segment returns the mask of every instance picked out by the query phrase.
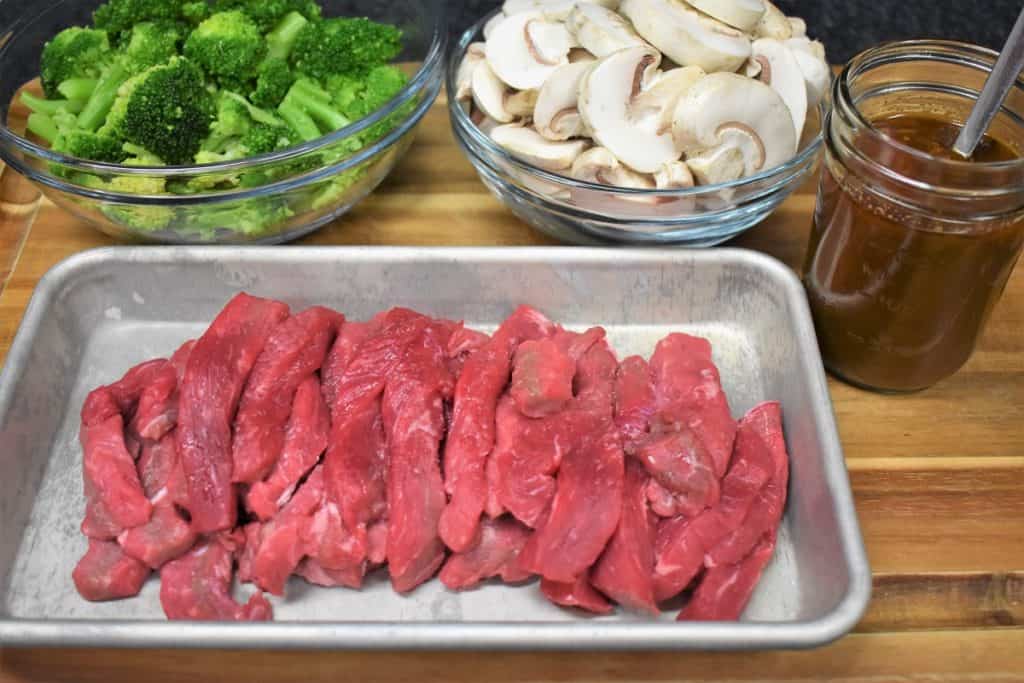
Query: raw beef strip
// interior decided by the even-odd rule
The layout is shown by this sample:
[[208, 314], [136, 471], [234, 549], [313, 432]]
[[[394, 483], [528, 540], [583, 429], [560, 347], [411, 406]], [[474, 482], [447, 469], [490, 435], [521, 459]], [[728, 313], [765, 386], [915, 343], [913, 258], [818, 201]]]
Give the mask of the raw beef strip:
[[527, 417], [536, 418], [545, 417], [558, 412], [573, 398], [573, 380], [576, 370], [576, 362], [551, 339], [525, 341], [517, 348], [515, 353], [511, 384], [509, 392], [521, 413]]
[[626, 464], [625, 486], [620, 521], [615, 533], [601, 557], [591, 571], [591, 584], [614, 601], [630, 609], [657, 614], [653, 589], [655, 517], [648, 508], [646, 499], [645, 486], [649, 476], [638, 462], [629, 459]]
[[[167, 359], [156, 359], [134, 366], [117, 382], [93, 391], [87, 398], [82, 411], [83, 422], [90, 423], [94, 420], [102, 420], [116, 412], [120, 412], [126, 420], [134, 414], [141, 394], [164, 370], [168, 363]], [[105, 394], [105, 398], [96, 403], [97, 398]]]
[[310, 583], [326, 587], [335, 587], [339, 586], [358, 589], [362, 586], [363, 571], [360, 565], [338, 570], [324, 568], [315, 558], [307, 557], [298, 566], [295, 573]]
[[654, 375], [662, 420], [684, 424], [691, 428], [703, 443], [712, 460], [715, 477], [720, 479], [727, 471], [736, 431], [736, 423], [732, 418], [725, 394], [722, 389], [718, 371], [713, 362], [710, 343], [705, 339], [674, 332], [659, 342], [651, 359], [650, 367]]
[[[651, 435], [646, 442], [638, 447], [635, 455], [664, 491], [669, 493], [673, 503], [670, 507], [658, 505], [658, 513], [664, 516], [679, 514], [694, 516], [718, 502], [720, 495], [719, 481], [714, 472], [714, 464], [703, 443], [686, 424], [678, 424], [675, 431]], [[659, 490], [654, 500], [664, 500], [664, 494]]]
[[[116, 407], [108, 417], [89, 423], [84, 416], [80, 432], [80, 440], [83, 451], [83, 477], [85, 481], [88, 508], [102, 502], [102, 511], [87, 512], [94, 520], [107, 519], [119, 528], [129, 528], [143, 524], [149, 520], [152, 508], [142, 489], [135, 463], [125, 446], [123, 419]], [[94, 408], [100, 401], [93, 401]], [[108, 526], [98, 523], [94, 526]]]
[[569, 607], [577, 607], [598, 614], [610, 614], [613, 610], [612, 604], [592, 586], [586, 573], [571, 582], [556, 582], [545, 578], [541, 580], [541, 591], [548, 600], [557, 605]]
[[148, 442], [143, 446], [141, 455], [137, 463], [138, 471], [143, 489], [152, 504], [156, 505], [168, 502], [187, 509], [188, 497], [184, 476], [177, 450], [176, 436], [172, 431], [156, 442]]
[[490, 337], [483, 333], [466, 327], [464, 323], [458, 323], [455, 327], [449, 340], [447, 351], [449, 361], [448, 366], [453, 377], [460, 377], [466, 362], [476, 351], [488, 344]]
[[100, 601], [120, 599], [134, 596], [138, 594], [151, 571], [149, 567], [124, 553], [120, 546], [115, 542], [90, 539], [87, 551], [73, 571], [72, 577], [77, 590], [82, 597], [91, 601]]
[[189, 550], [195, 542], [197, 537], [186, 520], [182, 518], [174, 506], [169, 500], [154, 506], [153, 516], [146, 524], [126, 530], [117, 538], [126, 554], [143, 562], [153, 569], [158, 569], [167, 562], [180, 556]]
[[617, 370], [615, 388], [615, 420], [623, 440], [624, 453], [631, 455], [635, 453], [639, 445], [646, 440], [650, 422], [656, 410], [654, 387], [648, 364], [642, 357], [634, 356], [624, 359]]
[[102, 540], [113, 540], [123, 531], [123, 527], [116, 522], [100, 496], [99, 491], [94, 487], [89, 479], [84, 478], [84, 494], [86, 502], [86, 508], [84, 518], [80, 528], [82, 534], [91, 539]]
[[320, 368], [343, 318], [333, 311], [322, 307], [313, 307], [290, 317], [273, 329], [253, 367], [241, 399], [235, 419], [232, 449], [233, 470], [232, 481], [250, 484], [262, 480], [280, 456], [284, 445], [286, 427], [298, 386]]
[[296, 391], [286, 431], [283, 451], [266, 480], [253, 484], [246, 496], [247, 507], [262, 520], [268, 520], [290, 499], [297, 483], [312, 469], [327, 446], [330, 428], [330, 418], [328, 409], [321, 392], [321, 384], [314, 373], [303, 380]]
[[[447, 546], [457, 552], [465, 550], [474, 542], [488, 492], [486, 473], [487, 461], [496, 441], [496, 403], [509, 380], [511, 358], [516, 346], [524, 340], [538, 339], [553, 333], [554, 325], [540, 313], [522, 305], [499, 328], [491, 339], [466, 359], [456, 384], [452, 414], [444, 451], [445, 490], [451, 497], [440, 519], [440, 534]], [[451, 339], [456, 342], [462, 341], [458, 329]]]
[[392, 585], [400, 593], [408, 592], [432, 576], [444, 560], [445, 550], [437, 531], [438, 521], [446, 501], [439, 464], [439, 449], [443, 434], [443, 400], [453, 391], [453, 381], [446, 364], [446, 346], [450, 332], [441, 324], [431, 322], [415, 339], [387, 384], [382, 401], [382, 414], [389, 451], [387, 486], [388, 523], [387, 556]]
[[759, 448], [769, 450], [774, 467], [772, 477], [754, 500], [741, 526], [726, 536], [706, 553], [706, 563], [709, 567], [738, 563], [749, 553], [763, 536], [777, 530], [785, 505], [788, 481], [788, 458], [782, 428], [780, 406], [776, 401], [757, 405], [741, 420], [737, 435], [736, 450]]
[[529, 536], [529, 529], [516, 520], [507, 516], [496, 520], [485, 519], [480, 523], [479, 541], [468, 550], [451, 555], [440, 572], [440, 580], [448, 588], [458, 590], [470, 588], [486, 579], [499, 576], [507, 583], [519, 582], [529, 578], [529, 574], [518, 568], [515, 561]]
[[733, 621], [739, 619], [755, 589], [762, 573], [771, 558], [775, 543], [775, 533], [770, 533], [760, 539], [749, 555], [737, 564], [731, 565], [721, 565], [708, 570], [696, 588], [689, 602], [678, 615], [680, 621]]
[[179, 393], [178, 450], [185, 474], [190, 499], [189, 508], [194, 529], [201, 534], [234, 527], [237, 515], [237, 503], [231, 480], [232, 471], [231, 426], [245, 382], [270, 333], [288, 314], [288, 307], [283, 303], [252, 297], [243, 293], [233, 298], [196, 343], [191, 352]]
[[326, 403], [329, 407], [333, 407], [339, 400], [338, 389], [344, 373], [363, 342], [379, 333], [386, 320], [387, 312], [383, 312], [366, 322], [355, 322], [346, 320], [340, 330], [324, 361], [321, 373], [322, 389]]
[[166, 615], [169, 619], [237, 621], [252, 621], [269, 620], [272, 615], [272, 608], [262, 593], [254, 593], [246, 605], [237, 604], [230, 595], [234, 562], [232, 544], [220, 536], [214, 536], [200, 543], [185, 555], [164, 565], [160, 572], [161, 585], [160, 600]]
[[661, 520], [657, 528], [655, 543], [655, 563], [653, 577], [654, 598], [658, 602], [663, 602], [674, 597], [686, 589], [703, 568], [704, 558], [704, 549], [698, 537], [688, 531], [689, 520], [681, 516], [673, 518]]
[[557, 488], [548, 516], [531, 537], [519, 558], [521, 568], [557, 582], [572, 583], [597, 560], [617, 527], [621, 511], [624, 480], [624, 464], [620, 438], [613, 422], [613, 390], [617, 361], [604, 342], [593, 347], [580, 359], [577, 381], [579, 391], [573, 410], [580, 416], [575, 425], [577, 441], [560, 461]]
[[173, 365], [167, 362], [141, 392], [139, 397], [137, 409], [131, 422], [131, 431], [143, 439], [158, 440], [175, 426], [177, 417], [176, 391], [177, 387], [177, 374]]

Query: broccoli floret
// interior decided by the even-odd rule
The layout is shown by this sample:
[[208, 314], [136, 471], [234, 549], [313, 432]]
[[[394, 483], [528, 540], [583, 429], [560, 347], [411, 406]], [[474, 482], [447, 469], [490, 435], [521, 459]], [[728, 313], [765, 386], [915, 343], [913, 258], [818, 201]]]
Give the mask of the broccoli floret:
[[266, 52], [265, 41], [254, 22], [245, 14], [236, 10], [213, 14], [200, 24], [189, 36], [184, 47], [184, 55], [192, 60], [222, 84], [226, 83], [235, 86], [253, 78], [260, 63]]
[[[111, 221], [135, 231], [151, 232], [163, 229], [171, 223], [175, 215], [174, 209], [168, 206], [152, 205], [137, 205], [104, 203], [101, 210]], [[113, 177], [102, 189], [126, 194], [149, 195], [158, 195], [166, 193], [166, 185], [164, 179], [158, 177], [127, 175]], [[127, 165], [152, 165], [152, 155], [141, 149], [134, 149], [142, 156], [130, 158], [123, 163]], [[131, 145], [124, 146], [131, 150]]]
[[271, 31], [266, 36], [269, 57], [288, 60], [298, 35], [309, 22], [308, 18], [297, 12], [291, 12], [283, 17]]
[[94, 28], [104, 30], [113, 35], [127, 31], [137, 24], [152, 21], [187, 19], [188, 15], [195, 11], [195, 2], [183, 0], [110, 0], [96, 9], [93, 15]]
[[66, 80], [73, 78], [96, 78], [105, 67], [110, 54], [110, 46], [107, 33], [103, 31], [79, 27], [70, 27], [60, 32], [44, 46], [41, 57], [40, 70], [40, 78], [43, 91], [48, 98], [58, 97], [58, 86]]
[[259, 27], [262, 32], [268, 32], [287, 14], [294, 12], [312, 21], [319, 20], [321, 13], [321, 8], [315, 0], [215, 0], [213, 4], [215, 11], [222, 11], [236, 9], [241, 10], [251, 17]]
[[123, 53], [123, 62], [127, 72], [131, 74], [139, 73], [152, 66], [166, 63], [172, 57], [178, 54], [178, 45], [184, 36], [181, 24], [169, 21], [143, 22], [133, 27]]
[[[339, 75], [328, 79], [327, 88], [331, 93], [335, 106], [346, 116], [354, 121], [368, 116], [394, 98], [408, 82], [408, 76], [398, 68], [392, 65], [375, 66], [364, 78]], [[362, 144], [368, 144], [382, 137], [392, 130], [408, 113], [408, 107], [404, 107], [364, 130], [361, 134]]]
[[209, 131], [214, 111], [213, 97], [204, 86], [201, 71], [186, 58], [174, 57], [167, 64], [155, 66], [128, 80], [120, 89], [101, 132], [140, 146], [151, 152], [171, 165], [190, 163]]
[[137, 166], [165, 166], [165, 162], [156, 155], [141, 146], [131, 143], [123, 143], [122, 148], [127, 156], [123, 163], [124, 165]]
[[348, 74], [359, 75], [378, 65], [391, 61], [401, 51], [401, 31], [393, 26], [377, 23], [365, 18], [333, 18], [307, 24], [299, 33], [291, 52], [292, 63], [297, 70], [318, 79], [323, 80], [333, 74]]
[[[195, 157], [196, 163], [205, 164], [236, 160], [270, 152], [291, 145], [295, 136], [286, 125], [268, 112], [258, 109], [235, 93], [223, 92], [218, 102], [218, 114], [210, 130], [210, 134]], [[206, 188], [224, 183], [237, 184], [237, 175], [226, 178], [198, 178], [188, 184], [189, 189]]]
[[277, 58], [269, 58], [262, 63], [258, 72], [255, 90], [251, 94], [250, 98], [253, 104], [261, 107], [274, 108], [279, 105], [295, 81], [295, 77], [285, 60]]
[[72, 130], [60, 136], [53, 142], [52, 149], [68, 156], [101, 162], [114, 163], [121, 163], [128, 157], [128, 153], [122, 148], [122, 143], [113, 138], [86, 131]]
[[210, 8], [206, 0], [194, 0], [196, 1], [186, 2], [182, 5], [180, 13], [182, 19], [189, 24], [193, 26], [197, 25], [207, 18], [210, 14]]

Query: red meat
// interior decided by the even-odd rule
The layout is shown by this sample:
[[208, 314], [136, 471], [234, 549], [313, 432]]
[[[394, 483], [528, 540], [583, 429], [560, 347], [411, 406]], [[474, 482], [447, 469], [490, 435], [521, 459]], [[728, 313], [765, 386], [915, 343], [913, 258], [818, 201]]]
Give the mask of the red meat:
[[144, 492], [154, 506], [167, 502], [183, 507], [188, 505], [188, 497], [183, 472], [177, 450], [176, 436], [172, 431], [156, 442], [148, 442], [143, 446], [141, 455], [137, 463], [138, 472]]
[[251, 372], [239, 405], [234, 427], [234, 439], [232, 445], [233, 481], [252, 484], [264, 478], [279, 458], [284, 447], [286, 427], [297, 389], [301, 383], [320, 368], [343, 318], [333, 311], [322, 307], [314, 307], [292, 316], [273, 329]]
[[739, 619], [755, 589], [761, 575], [771, 558], [775, 543], [775, 533], [771, 532], [763, 537], [747, 556], [737, 564], [717, 566], [708, 570], [694, 592], [690, 600], [677, 617], [682, 621], [731, 621]]
[[251, 487], [246, 497], [247, 507], [262, 520], [269, 520], [290, 499], [298, 481], [311, 470], [327, 446], [330, 428], [330, 418], [328, 409], [322, 395], [320, 383], [315, 374], [309, 376], [301, 383], [296, 391], [286, 431], [282, 453], [265, 481], [258, 482]]
[[571, 582], [556, 582], [545, 578], [541, 580], [541, 591], [549, 601], [560, 606], [577, 607], [596, 614], [610, 614], [614, 609], [611, 603], [592, 586], [586, 574]]
[[237, 621], [257, 621], [270, 619], [272, 614], [271, 606], [260, 592], [253, 594], [246, 605], [241, 605], [234, 601], [230, 595], [234, 557], [234, 542], [218, 535], [201, 542], [185, 555], [164, 565], [160, 572], [161, 585], [160, 600], [166, 615], [169, 619]]
[[625, 454], [633, 455], [639, 446], [646, 440], [650, 422], [656, 411], [656, 400], [653, 382], [647, 362], [638, 355], [624, 359], [617, 370], [615, 388], [615, 420], [623, 440], [623, 447]]
[[338, 570], [324, 568], [315, 558], [306, 557], [299, 565], [295, 573], [310, 583], [326, 587], [335, 587], [339, 586], [357, 589], [361, 587], [364, 572], [360, 566], [354, 566]]
[[378, 315], [368, 322], [355, 322], [346, 320], [340, 329], [334, 342], [324, 361], [321, 371], [322, 385], [322, 390], [326, 402], [329, 407], [333, 407], [339, 400], [338, 389], [344, 373], [363, 342], [379, 333], [387, 317], [387, 312]]
[[389, 465], [387, 483], [388, 527], [387, 556], [392, 584], [396, 592], [408, 592], [432, 576], [444, 560], [445, 550], [437, 530], [439, 518], [446, 502], [439, 464], [439, 448], [443, 433], [443, 400], [452, 394], [453, 381], [446, 364], [446, 348], [450, 331], [444, 325], [432, 322], [416, 337], [388, 382], [382, 401], [382, 415], [389, 448]]
[[511, 386], [509, 392], [521, 413], [527, 417], [538, 418], [558, 413], [573, 397], [573, 380], [576, 370], [576, 362], [551, 339], [525, 341], [516, 349]]
[[89, 395], [84, 403], [81, 416], [83, 423], [89, 424], [103, 420], [118, 412], [127, 419], [135, 413], [141, 393], [149, 385], [162, 373], [168, 362], [164, 359], [157, 359], [142, 363], [132, 368], [118, 381], [110, 385], [98, 388]]
[[94, 487], [89, 479], [85, 477], [83, 486], [86, 505], [84, 518], [80, 527], [81, 533], [90, 539], [103, 540], [113, 540], [123, 531], [123, 527], [114, 521], [113, 517], [100, 496], [99, 491]]
[[655, 562], [653, 578], [654, 597], [657, 602], [664, 602], [674, 597], [687, 588], [703, 568], [704, 558], [704, 549], [699, 538], [688, 529], [690, 522], [687, 518], [683, 516], [661, 520], [657, 528], [655, 543]]
[[[486, 501], [488, 486], [485, 472], [489, 455], [496, 445], [496, 403], [509, 380], [511, 356], [517, 344], [524, 340], [540, 338], [553, 333], [554, 325], [537, 311], [524, 306], [517, 309], [500, 327], [488, 342], [469, 355], [462, 367], [455, 389], [453, 409], [444, 452], [445, 490], [451, 497], [440, 519], [440, 534], [447, 546], [457, 552], [465, 550], [473, 543]], [[466, 338], [456, 330], [449, 345], [449, 353], [479, 343], [481, 339]]]
[[137, 409], [131, 422], [131, 431], [143, 439], [158, 440], [175, 426], [177, 418], [177, 403], [176, 399], [177, 381], [177, 374], [173, 365], [166, 363], [141, 392], [139, 397]]
[[72, 577], [77, 590], [82, 597], [91, 601], [102, 601], [120, 599], [134, 596], [138, 594], [151, 571], [149, 567], [124, 553], [117, 543], [90, 538], [87, 551], [73, 571]]
[[181, 556], [191, 548], [197, 537], [186, 520], [180, 514], [169, 500], [154, 506], [153, 515], [146, 524], [125, 531], [117, 538], [126, 554], [146, 564], [153, 569], [159, 569], [167, 562]]
[[201, 534], [234, 527], [237, 514], [237, 504], [231, 481], [232, 470], [231, 425], [245, 383], [273, 328], [289, 315], [287, 306], [281, 303], [240, 294], [229, 302], [192, 349], [179, 393], [178, 449], [185, 474], [190, 501], [188, 508], [192, 516], [193, 528]]
[[[636, 456], [672, 500], [672, 506], [658, 505], [658, 512], [663, 515], [682, 514], [693, 516], [718, 502], [720, 495], [719, 481], [713, 470], [714, 465], [702, 442], [686, 424], [680, 424], [675, 431], [650, 436], [647, 441], [637, 448]], [[656, 500], [664, 500], [663, 493], [659, 491]]]
[[599, 590], [614, 601], [630, 609], [657, 614], [653, 586], [654, 560], [654, 539], [656, 528], [656, 519], [647, 506], [645, 486], [649, 476], [638, 462], [629, 459], [626, 464], [625, 484], [620, 521], [614, 535], [598, 561], [591, 571], [590, 582]]
[[529, 536], [529, 529], [511, 517], [503, 517], [496, 520], [485, 519], [480, 523], [479, 540], [469, 550], [451, 555], [440, 572], [440, 579], [446, 587], [456, 590], [471, 588], [483, 580], [499, 576], [507, 583], [519, 582], [528, 579], [530, 575], [516, 566], [516, 559]]
[[[83, 451], [83, 477], [85, 481], [87, 502], [87, 528], [108, 530], [129, 528], [146, 523], [150, 517], [152, 508], [143, 491], [134, 462], [125, 445], [122, 415], [115, 410], [107, 417], [89, 422], [84, 419], [80, 432], [80, 440]], [[102, 509], [90, 509], [101, 503]], [[92, 405], [99, 406], [99, 401], [93, 400]]]

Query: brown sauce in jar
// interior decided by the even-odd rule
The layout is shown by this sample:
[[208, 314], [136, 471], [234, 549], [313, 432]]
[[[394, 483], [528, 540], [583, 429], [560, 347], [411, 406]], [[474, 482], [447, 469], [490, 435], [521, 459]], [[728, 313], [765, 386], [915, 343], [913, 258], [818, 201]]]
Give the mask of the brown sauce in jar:
[[[962, 209], [937, 197], [933, 200], [923, 191], [918, 206], [908, 206], [885, 192], [887, 178], [857, 177], [847, 172], [839, 179], [827, 163], [823, 171], [804, 276], [822, 353], [829, 368], [852, 383], [888, 391], [909, 391], [925, 388], [954, 373], [969, 358], [991, 310], [1003, 290], [1024, 240], [1024, 210], [978, 215], [978, 205]], [[893, 116], [873, 121], [873, 127], [895, 141], [940, 159], [957, 160], [951, 147], [960, 129], [957, 124], [921, 114]], [[935, 173], [970, 173], [971, 163], [956, 171], [893, 144], [877, 142], [874, 157], [904, 177], [942, 183]], [[986, 137], [970, 161], [980, 163], [1007, 161], [1019, 158], [1012, 148], [1001, 141]]]

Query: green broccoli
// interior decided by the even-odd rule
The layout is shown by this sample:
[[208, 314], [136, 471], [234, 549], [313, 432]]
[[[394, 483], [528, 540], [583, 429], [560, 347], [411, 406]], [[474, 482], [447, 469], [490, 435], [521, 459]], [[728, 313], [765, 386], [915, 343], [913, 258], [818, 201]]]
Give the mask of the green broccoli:
[[196, 163], [211, 163], [233, 160], [266, 153], [291, 144], [294, 135], [286, 125], [271, 114], [257, 108], [235, 93], [222, 92], [218, 101], [217, 117], [211, 127], [210, 132], [196, 156]]
[[[408, 81], [408, 76], [398, 68], [392, 65], [382, 65], [373, 68], [362, 78], [340, 75], [330, 77], [326, 84], [335, 105], [343, 115], [354, 121], [366, 117], [386, 104], [401, 91]], [[408, 113], [408, 106], [395, 112], [369, 127], [361, 133], [363, 144], [368, 144], [382, 137], [392, 130]]]
[[268, 32], [284, 17], [290, 13], [296, 13], [311, 21], [319, 20], [322, 10], [315, 0], [214, 0], [213, 5], [215, 11], [222, 11], [236, 9], [243, 11], [257, 24], [262, 32]]
[[172, 165], [190, 163], [209, 132], [214, 112], [213, 97], [204, 86], [201, 71], [186, 58], [173, 57], [168, 63], [152, 67], [128, 80], [119, 90], [106, 122], [100, 132], [140, 146]]
[[178, 45], [185, 36], [180, 23], [168, 21], [141, 22], [132, 28], [123, 53], [123, 63], [127, 72], [132, 75], [139, 73], [153, 66], [165, 63], [178, 54]]
[[105, 31], [115, 37], [130, 29], [137, 24], [151, 21], [188, 19], [196, 13], [198, 3], [190, 0], [107, 0], [109, 1], [97, 8], [93, 14], [94, 27]]
[[268, 55], [273, 58], [287, 60], [290, 56], [296, 40], [304, 27], [310, 23], [306, 17], [297, 12], [291, 12], [283, 17], [273, 29], [267, 34], [266, 38], [268, 49]]
[[279, 105], [295, 81], [295, 77], [285, 60], [271, 57], [264, 61], [258, 70], [256, 86], [249, 99], [257, 106], [261, 107], [274, 108]]
[[377, 23], [365, 18], [333, 18], [307, 24], [298, 34], [291, 52], [291, 61], [297, 71], [322, 80], [333, 74], [343, 74], [360, 75], [375, 66], [390, 62], [401, 50], [401, 31], [393, 26]]
[[195, 26], [207, 18], [210, 14], [210, 7], [205, 0], [195, 0], [190, 2], [186, 2], [181, 6], [180, 13], [182, 19], [188, 24]]
[[113, 138], [86, 131], [76, 130], [71, 130], [57, 137], [53, 142], [52, 149], [68, 156], [100, 162], [113, 163], [121, 163], [128, 157], [128, 153], [124, 150], [121, 142]]
[[184, 55], [195, 62], [220, 83], [235, 87], [253, 78], [261, 61], [266, 53], [266, 43], [254, 22], [241, 11], [234, 10], [214, 14], [202, 22], [189, 36], [184, 45]]
[[43, 47], [40, 64], [40, 79], [44, 94], [49, 98], [57, 97], [59, 84], [72, 78], [96, 78], [105, 67], [110, 54], [110, 46], [107, 33], [103, 31], [79, 27], [70, 27], [60, 32]]

